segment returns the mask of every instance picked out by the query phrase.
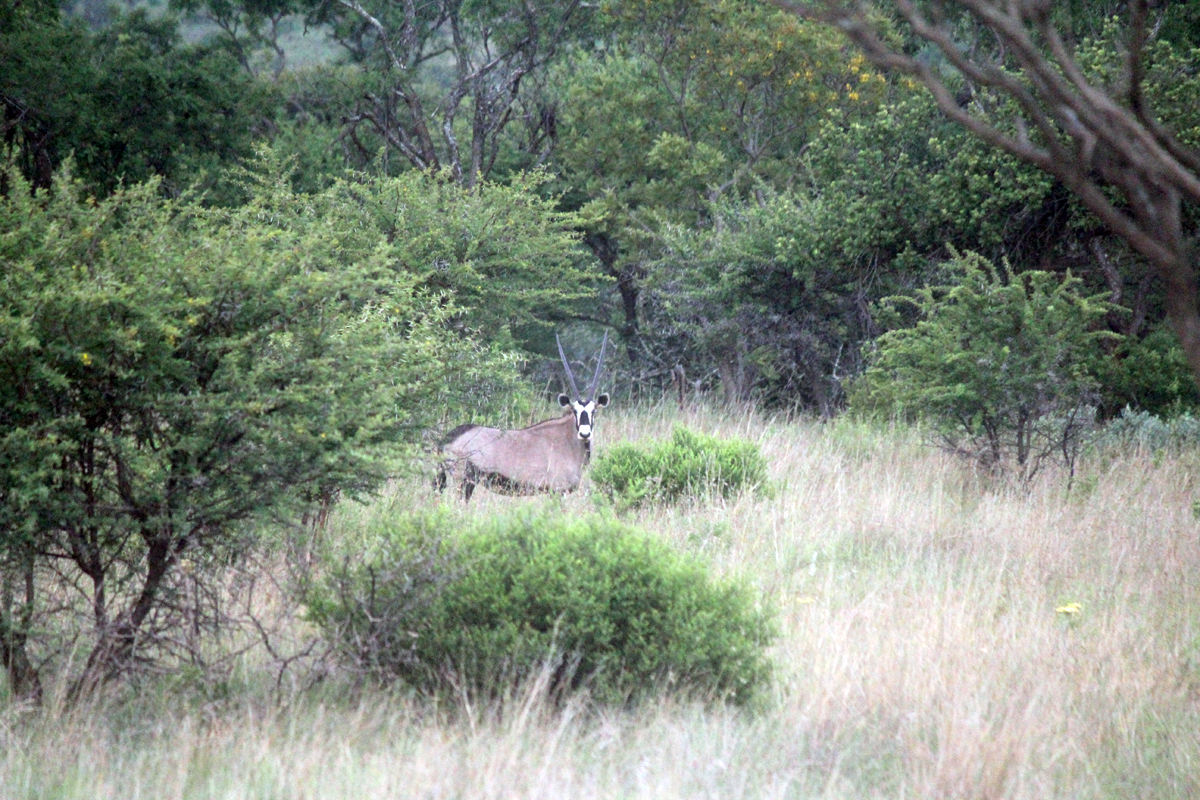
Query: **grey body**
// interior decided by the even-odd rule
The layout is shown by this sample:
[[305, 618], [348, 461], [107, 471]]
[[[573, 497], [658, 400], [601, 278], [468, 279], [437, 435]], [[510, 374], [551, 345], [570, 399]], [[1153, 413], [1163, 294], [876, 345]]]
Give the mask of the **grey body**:
[[438, 486], [444, 486], [446, 474], [453, 476], [461, 482], [464, 495], [468, 500], [476, 483], [482, 484], [494, 490], [512, 494], [529, 494], [541, 492], [568, 492], [577, 488], [590, 455], [590, 441], [578, 436], [573, 412], [518, 430], [504, 430], [482, 426], [463, 426], [452, 431], [442, 446], [445, 457]]
[[607, 341], [606, 333], [586, 401], [580, 395], [560, 344], [559, 351], [575, 400], [565, 394], [559, 395], [560, 406], [571, 410], [567, 413], [518, 430], [505, 430], [476, 425], [460, 425], [443, 438], [440, 449], [445, 458], [440, 465], [435, 486], [440, 490], [445, 488], [448, 477], [454, 477], [461, 483], [464, 499], [469, 500], [477, 483], [507, 494], [530, 494], [542, 492], [568, 492], [577, 488], [590, 457], [590, 446], [596, 409], [607, 406], [608, 394], [595, 395]]

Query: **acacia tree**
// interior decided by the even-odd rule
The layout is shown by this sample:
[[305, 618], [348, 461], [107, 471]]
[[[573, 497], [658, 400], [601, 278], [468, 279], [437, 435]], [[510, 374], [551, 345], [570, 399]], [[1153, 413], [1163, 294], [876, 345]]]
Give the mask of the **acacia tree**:
[[[884, 298], [881, 307], [883, 322], [901, 323], [877, 338], [867, 357], [868, 367], [853, 389], [853, 401], [858, 407], [923, 417], [936, 443], [948, 452], [971, 460], [988, 472], [1007, 473], [1027, 482], [1046, 464], [1058, 462], [1073, 476], [1075, 462], [1094, 420], [1103, 357], [1102, 341], [1119, 338], [1094, 324], [1112, 308], [1101, 296], [1087, 296], [1078, 277], [1033, 270], [1013, 275], [1005, 263], [998, 268], [976, 254], [952, 252], [949, 267], [956, 281], [952, 286], [925, 287], [913, 296]], [[917, 314], [916, 325], [903, 324], [913, 311]]]
[[[1128, 7], [1123, 68], [1114, 84], [1107, 86], [1087, 75], [1047, 0], [956, 0], [952, 3], [899, 0], [884, 4], [913, 36], [914, 46], [907, 47], [868, 6], [859, 2], [774, 0], [777, 5], [805, 17], [836, 25], [878, 67], [907, 74], [928, 88], [944, 114], [988, 143], [1057, 177], [1091, 213], [1152, 264], [1165, 287], [1167, 312], [1196, 380], [1200, 384], [1200, 296], [1195, 273], [1191, 226], [1186, 223], [1185, 205], [1200, 203], [1200, 153], [1181, 142], [1150, 106], [1145, 84], [1151, 13], [1147, 0], [1132, 0]], [[920, 51], [920, 45], [932, 45], [941, 58], [940, 64]]]
[[218, 39], [230, 52], [246, 72], [256, 76], [260, 62], [256, 57], [259, 51], [270, 49], [270, 65], [273, 76], [277, 79], [287, 66], [287, 51], [281, 41], [284, 21], [300, 12], [301, 6], [298, 0], [243, 0], [239, 3], [228, 0], [170, 0], [169, 7], [198, 17], [216, 26], [220, 32]]
[[[431, 192], [433, 178], [416, 173], [380, 183], [339, 183], [316, 195], [293, 193], [286, 170], [268, 154], [244, 177], [249, 201], [233, 212], [162, 199], [156, 181], [120, 189], [102, 202], [87, 197], [79, 183], [61, 175], [50, 191], [35, 192], [10, 162], [3, 171], [9, 194], [0, 197], [0, 656], [16, 694], [38, 696], [38, 664], [54, 656], [54, 633], [90, 650], [73, 686], [83, 692], [149, 658], [172, 657], [172, 633], [178, 628], [181, 561], [200, 569], [226, 562], [245, 546], [245, 523], [269, 515], [286, 519], [305, 511], [307, 498], [323, 494], [362, 495], [377, 488], [451, 405], [469, 393], [476, 408], [507, 406], [516, 372], [511, 357], [480, 338], [500, 335], [464, 326], [462, 302], [495, 305], [495, 314], [520, 323], [555, 298], [525, 278], [526, 262], [548, 264], [549, 284], [571, 269], [570, 221], [553, 214], [526, 186]], [[506, 289], [480, 287], [489, 273], [516, 272]]]

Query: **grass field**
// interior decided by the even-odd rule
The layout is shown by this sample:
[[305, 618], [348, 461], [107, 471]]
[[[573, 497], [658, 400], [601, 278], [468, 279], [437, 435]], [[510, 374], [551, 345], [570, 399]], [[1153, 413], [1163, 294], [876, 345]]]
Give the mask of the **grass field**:
[[[1048, 474], [1028, 489], [992, 485], [922, 444], [914, 434], [848, 423], [785, 422], [696, 411], [687, 421], [701, 431], [754, 438], [770, 459], [775, 497], [634, 511], [629, 519], [682, 548], [705, 555], [719, 571], [745, 576], [779, 609], [778, 679], [765, 706], [750, 712], [665, 701], [633, 711], [547, 707], [534, 686], [505, 702], [482, 708], [438, 708], [397, 693], [348, 691], [335, 674], [315, 688], [276, 695], [266, 654], [252, 651], [227, 690], [213, 695], [155, 683], [135, 698], [117, 697], [66, 712], [55, 700], [39, 713], [12, 707], [0, 710], [0, 796], [8, 798], [788, 798], [793, 797], [1200, 798], [1200, 524], [1193, 513], [1200, 453], [1095, 452], [1086, 458], [1070, 495], [1060, 477]], [[599, 444], [667, 435], [680, 415], [670, 409], [609, 413], [599, 421]], [[335, 514], [330, 535], [348, 535], [368, 516], [398, 505], [438, 503], [424, 484], [413, 482], [372, 507], [344, 507]], [[488, 514], [517, 504], [547, 504], [569, 514], [589, 513], [600, 500], [585, 487], [570, 498], [513, 499], [478, 492], [466, 514]]]

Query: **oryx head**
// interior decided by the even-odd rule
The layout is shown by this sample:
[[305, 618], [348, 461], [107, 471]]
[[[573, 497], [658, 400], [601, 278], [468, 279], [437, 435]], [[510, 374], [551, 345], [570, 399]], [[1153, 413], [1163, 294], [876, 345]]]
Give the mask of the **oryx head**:
[[586, 399], [580, 394], [572, 372], [557, 335], [558, 348], [568, 381], [574, 397], [561, 393], [558, 398], [560, 406], [564, 408], [570, 407], [574, 413], [576, 430], [579, 438], [586, 441], [590, 439], [593, 430], [595, 409], [607, 406], [610, 397], [607, 393], [595, 394], [600, 376], [607, 342], [607, 331], [605, 333], [594, 375], [589, 386]]

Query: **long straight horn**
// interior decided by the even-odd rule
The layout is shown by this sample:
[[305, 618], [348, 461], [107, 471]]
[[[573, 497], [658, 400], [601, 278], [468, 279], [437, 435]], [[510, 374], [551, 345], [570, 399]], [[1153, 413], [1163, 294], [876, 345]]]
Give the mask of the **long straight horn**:
[[560, 355], [570, 387], [574, 395], [572, 399], [575, 401], [580, 401], [581, 397], [570, 367], [564, 353], [557, 332], [556, 334], [556, 341]]
[[586, 402], [590, 402], [595, 399], [595, 395], [602, 369], [607, 341], [607, 330], [605, 332], [595, 372], [590, 385]]

